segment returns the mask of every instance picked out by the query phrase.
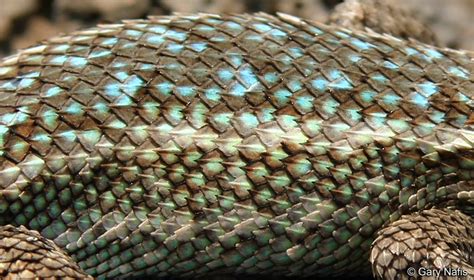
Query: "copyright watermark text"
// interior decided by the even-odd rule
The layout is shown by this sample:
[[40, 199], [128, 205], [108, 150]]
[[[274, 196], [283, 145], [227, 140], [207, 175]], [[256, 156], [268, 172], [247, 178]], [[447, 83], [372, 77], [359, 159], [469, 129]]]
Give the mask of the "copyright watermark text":
[[463, 268], [450, 268], [448, 267], [440, 269], [434, 268], [418, 267], [420, 268], [408, 267], [407, 272], [408, 276], [418, 276], [437, 277], [435, 278], [442, 277], [450, 276], [453, 277], [464, 277], [468, 276], [468, 275], [467, 271], [462, 269]]

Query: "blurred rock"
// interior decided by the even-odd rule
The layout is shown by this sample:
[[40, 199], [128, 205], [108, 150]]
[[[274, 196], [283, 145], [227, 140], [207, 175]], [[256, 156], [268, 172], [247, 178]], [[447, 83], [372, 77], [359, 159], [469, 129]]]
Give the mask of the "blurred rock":
[[461, 49], [474, 50], [474, 0], [453, 0], [449, 1], [443, 0], [398, 0], [400, 4], [404, 6], [415, 13], [415, 15], [421, 18], [435, 31], [437, 36], [443, 45], [453, 48]]
[[[54, 5], [59, 13], [73, 13], [77, 15], [83, 15], [100, 14], [103, 19], [107, 21], [116, 21], [120, 19], [127, 19], [141, 17], [146, 14], [151, 4], [150, 0], [83, 0], [79, 1], [61, 0], [55, 0]], [[181, 2], [180, 0], [175, 2]]]
[[351, 29], [365, 30], [367, 27], [378, 33], [386, 33], [401, 38], [407, 39], [412, 38], [428, 44], [439, 45], [437, 37], [423, 19], [414, 15], [412, 11], [399, 4], [401, 2], [394, 0], [348, 0], [335, 7], [334, 11], [330, 16], [329, 22], [333, 24]]
[[304, 18], [311, 19], [322, 22], [327, 22], [329, 12], [326, 6], [321, 1], [309, 0], [297, 0], [293, 1], [283, 0], [277, 0], [275, 6], [276, 4], [276, 11], [279, 11], [296, 16]]
[[39, 43], [46, 38], [57, 36], [59, 34], [77, 30], [82, 26], [76, 21], [71, 21], [61, 22], [57, 24], [50, 21], [47, 18], [39, 16], [33, 16], [27, 23], [26, 29], [23, 35], [24, 36], [14, 37], [11, 42], [11, 47], [14, 49], [19, 49], [26, 48], [32, 45]]
[[185, 12], [189, 13], [194, 12], [222, 13], [240, 13], [245, 12], [245, 5], [244, 1], [226, 0], [214, 0], [216, 1], [208, 0], [196, 0], [188, 1], [166, 0], [162, 0], [161, 2], [165, 9], [170, 11], [179, 12]]
[[13, 20], [29, 14], [36, 10], [38, 5], [38, 0], [0, 0], [0, 40], [4, 40], [11, 34], [9, 34], [12, 24]]

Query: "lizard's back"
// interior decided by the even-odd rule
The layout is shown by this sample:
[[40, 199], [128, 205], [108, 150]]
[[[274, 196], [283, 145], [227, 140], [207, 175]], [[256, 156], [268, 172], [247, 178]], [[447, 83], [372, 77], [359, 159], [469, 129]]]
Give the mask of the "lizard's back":
[[[282, 15], [275, 17], [264, 15], [219, 16], [202, 15], [159, 17], [103, 26], [56, 38], [3, 60], [0, 66], [0, 114], [1, 168], [0, 224], [24, 225], [52, 240], [74, 258], [90, 275], [110, 277], [145, 274], [192, 276], [213, 272], [262, 273], [293, 275], [339, 275], [350, 272], [368, 273], [368, 253], [378, 230], [399, 219], [402, 215], [437, 206], [458, 208], [472, 216], [474, 155], [473, 106], [474, 91], [472, 54], [436, 48], [413, 41], [404, 41], [390, 36], [351, 31]], [[473, 229], [466, 224], [468, 237]]]

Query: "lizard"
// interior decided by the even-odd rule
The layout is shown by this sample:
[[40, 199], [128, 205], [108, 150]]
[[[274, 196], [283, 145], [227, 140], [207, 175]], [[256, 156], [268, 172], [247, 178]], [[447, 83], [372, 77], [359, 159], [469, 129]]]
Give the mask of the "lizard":
[[154, 275], [158, 277], [205, 277], [224, 274], [251, 275], [346, 277], [372, 274], [378, 279], [407, 279], [423, 269], [447, 269], [467, 279], [473, 279], [474, 222], [474, 169], [474, 56], [471, 52], [448, 49], [365, 30], [357, 30], [310, 21], [284, 14], [270, 15], [261, 13], [238, 15], [195, 14], [151, 17], [146, 20], [127, 20], [117, 24], [108, 24], [53, 38], [0, 61], [0, 275], [5, 278], [58, 277], [111, 279]]

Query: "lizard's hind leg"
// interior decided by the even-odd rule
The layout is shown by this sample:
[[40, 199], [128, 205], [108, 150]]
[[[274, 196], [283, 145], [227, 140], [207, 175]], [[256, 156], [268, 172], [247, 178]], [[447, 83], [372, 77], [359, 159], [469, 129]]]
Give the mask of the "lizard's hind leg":
[[474, 279], [474, 219], [458, 210], [438, 209], [433, 208], [404, 216], [400, 219], [390, 224], [379, 232], [378, 238], [373, 242], [370, 259], [374, 276], [378, 279]]

